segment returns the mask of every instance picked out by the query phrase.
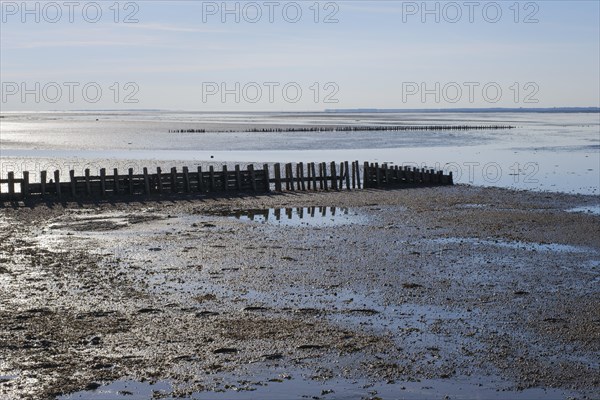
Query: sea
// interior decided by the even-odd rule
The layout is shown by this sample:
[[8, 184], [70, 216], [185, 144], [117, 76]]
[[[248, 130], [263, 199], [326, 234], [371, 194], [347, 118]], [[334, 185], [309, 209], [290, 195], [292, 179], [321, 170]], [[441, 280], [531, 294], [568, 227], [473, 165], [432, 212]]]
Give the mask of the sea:
[[[39, 171], [59, 170], [66, 177], [71, 169], [81, 174], [85, 169], [135, 168], [136, 172], [144, 168], [207, 165], [291, 162], [367, 161], [452, 171], [456, 183], [479, 186], [492, 186], [520, 190], [600, 195], [600, 113], [590, 112], [308, 112], [301, 113], [271, 112], [195, 112], [145, 110], [137, 111], [3, 112], [0, 116], [0, 176], [4, 179], [11, 170], [18, 177], [25, 170], [30, 171], [32, 182], [39, 178]], [[417, 126], [455, 125], [460, 126], [511, 126], [513, 129], [429, 130], [375, 131], [369, 130], [306, 132], [247, 132], [252, 129], [316, 126], [324, 127], [357, 126]], [[191, 131], [178, 134], [172, 131]]]

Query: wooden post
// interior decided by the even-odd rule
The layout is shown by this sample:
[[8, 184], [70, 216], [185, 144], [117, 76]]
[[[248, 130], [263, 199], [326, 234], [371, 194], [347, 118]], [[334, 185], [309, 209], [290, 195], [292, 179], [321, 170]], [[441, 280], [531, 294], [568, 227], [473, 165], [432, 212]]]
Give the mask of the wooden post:
[[449, 172], [448, 183], [449, 185], [453, 185], [454, 184], [453, 181], [453, 172], [451, 171]]
[[190, 193], [191, 189], [189, 174], [189, 170], [187, 166], [185, 166], [184, 168], [183, 166], [184, 185], [184, 189], [186, 193]]
[[345, 167], [343, 162], [340, 162], [339, 185], [339, 189], [341, 190], [343, 189], [344, 181], [344, 171]]
[[85, 177], [85, 193], [87, 197], [91, 196], [91, 190], [90, 175], [90, 171], [89, 169], [85, 169], [84, 173]]
[[317, 185], [316, 172], [315, 163], [313, 162], [311, 163], [310, 164], [311, 173], [312, 177], [313, 189], [315, 191], [317, 191]]
[[356, 162], [353, 161], [352, 164], [352, 188], [355, 189], [356, 189]]
[[133, 168], [129, 168], [128, 172], [129, 178], [129, 194], [132, 195], [134, 194], [134, 179], [133, 172], [134, 172]]
[[328, 190], [327, 177], [327, 166], [325, 162], [321, 162], [323, 163], [320, 163], [320, 189], [327, 191]]
[[101, 170], [100, 168], [100, 172], [101, 190], [101, 196], [104, 197], [106, 193], [106, 171], [103, 167]]
[[385, 185], [389, 186], [390, 182], [390, 171], [389, 167], [387, 163], [384, 163], [383, 166], [384, 171], [384, 175]]
[[113, 183], [114, 195], [119, 195], [120, 193], [120, 185], [118, 169], [116, 168], [114, 168], [113, 173]]
[[60, 179], [60, 172], [59, 170], [55, 170], [54, 172], [55, 188], [55, 192], [59, 199], [60, 198], [62, 197]]
[[203, 175], [202, 168], [203, 167], [199, 166], [197, 167], [197, 171], [198, 191], [201, 192], [205, 192], [204, 178]]
[[360, 189], [361, 189], [361, 182], [360, 169], [360, 165], [358, 160], [355, 161], [356, 167], [356, 174], [357, 188]]
[[47, 172], [47, 170], [46, 172], [45, 170], [40, 172], [41, 190], [41, 195], [45, 197], [46, 191]]
[[430, 175], [429, 170], [423, 169], [421, 171], [423, 182], [423, 183], [428, 184], [430, 181]]
[[336, 168], [336, 164], [335, 162], [331, 162], [330, 166], [331, 170], [331, 186], [333, 190], [337, 190], [338, 189], [337, 178]]
[[347, 161], [344, 162], [346, 175], [345, 176], [346, 183], [346, 187], [349, 191], [351, 189], [350, 178], [349, 166], [349, 162]]
[[222, 168], [222, 175], [221, 179], [222, 181], [223, 191], [228, 191], [228, 170], [227, 165], [223, 165]]
[[294, 190], [294, 176], [291, 163], [287, 163], [286, 165], [285, 163], [285, 179], [286, 177], [285, 188], [287, 190]]
[[76, 181], [75, 172], [74, 170], [70, 170], [69, 174], [70, 176], [70, 181], [71, 195], [73, 198], [77, 197], [76, 188]]
[[216, 189], [216, 183], [215, 179], [214, 166], [211, 165], [209, 168], [209, 190], [210, 192], [214, 192]]
[[263, 166], [264, 174], [264, 184], [265, 190], [268, 194], [270, 191], [270, 175], [269, 166], [268, 164], [264, 164]]
[[251, 188], [253, 192], [256, 192], [256, 179], [255, 175], [254, 168], [253, 164], [249, 164], [247, 168], [250, 178]]
[[302, 190], [301, 179], [301, 173], [300, 164], [298, 163], [296, 163], [296, 168], [295, 184], [296, 188], [298, 191]]
[[281, 164], [277, 163], [274, 165], [275, 181], [275, 190], [278, 192], [282, 192], [281, 175], [280, 165]]
[[149, 179], [148, 170], [145, 166], [143, 169], [144, 188], [144, 191], [146, 195], [149, 195], [150, 193], [150, 183]]
[[242, 190], [242, 180], [240, 167], [239, 165], [235, 165], [235, 170], [236, 188], [238, 192], [241, 192]]
[[306, 174], [307, 182], [306, 181], [307, 190], [309, 190], [310, 191], [312, 187], [312, 182], [311, 167], [311, 163], [307, 163], [306, 166], [307, 166], [306, 170]]
[[297, 164], [298, 173], [299, 187], [302, 191], [306, 191], [306, 186], [304, 176], [304, 164], [301, 162]]
[[376, 184], [377, 188], [381, 187], [381, 173], [380, 168], [378, 163], [375, 163], [376, 182]]
[[178, 191], [177, 184], [177, 171], [176, 167], [172, 167], [171, 170], [171, 191], [172, 193], [176, 193]]
[[9, 172], [8, 173], [8, 188], [9, 194], [11, 198], [15, 195], [15, 190], [14, 173], [15, 172], [11, 171]]
[[22, 176], [23, 174], [23, 181], [21, 185], [21, 196], [26, 199], [29, 195], [29, 172], [27, 171], [23, 171]]
[[157, 179], [157, 185], [159, 194], [162, 194], [163, 192], [162, 171], [161, 173], [161, 167], [157, 167], [157, 175], [156, 173]]
[[364, 181], [363, 186], [365, 189], [371, 187], [371, 183], [370, 181], [371, 177], [370, 170], [370, 166], [368, 162], [364, 162], [364, 171], [363, 169]]

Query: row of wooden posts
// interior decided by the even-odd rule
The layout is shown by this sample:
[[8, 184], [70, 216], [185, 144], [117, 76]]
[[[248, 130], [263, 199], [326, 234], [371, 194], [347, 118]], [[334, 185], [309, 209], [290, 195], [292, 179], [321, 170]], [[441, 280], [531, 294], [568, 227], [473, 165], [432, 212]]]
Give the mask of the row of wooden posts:
[[[8, 172], [8, 179], [0, 179], [0, 201], [33, 198], [101, 198], [109, 196], [159, 195], [188, 193], [216, 193], [239, 192], [266, 193], [274, 190], [278, 192], [289, 191], [346, 190], [366, 188], [380, 188], [405, 185], [453, 185], [452, 173], [446, 175], [441, 171], [430, 169], [421, 169], [366, 162], [361, 166], [358, 161], [351, 162], [345, 161], [340, 163], [334, 162], [328, 163], [264, 164], [262, 169], [257, 169], [250, 163], [244, 170], [237, 164], [232, 171], [224, 164], [219, 171], [212, 165], [206, 170], [199, 166], [196, 171], [191, 171], [186, 166], [180, 171], [173, 167], [169, 172], [163, 172], [159, 167], [154, 174], [143, 168], [142, 174], [135, 174], [132, 167], [123, 175], [115, 168], [112, 174], [107, 174], [106, 168], [100, 169], [99, 175], [92, 175], [87, 168], [83, 176], [76, 176], [74, 170], [69, 171], [69, 181], [61, 181], [61, 174], [59, 170], [54, 171], [53, 179], [48, 180], [48, 171], [40, 171], [40, 182], [30, 182], [30, 174], [27, 170], [22, 173], [22, 178], [15, 178], [14, 172]], [[1, 191], [3, 184], [8, 187], [8, 191]], [[16, 185], [20, 185], [20, 191], [16, 190]]]

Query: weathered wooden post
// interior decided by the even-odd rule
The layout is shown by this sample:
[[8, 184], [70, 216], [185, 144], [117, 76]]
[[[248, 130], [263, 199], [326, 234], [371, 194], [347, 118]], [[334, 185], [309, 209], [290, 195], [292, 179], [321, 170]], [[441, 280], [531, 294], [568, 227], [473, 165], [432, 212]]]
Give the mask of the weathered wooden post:
[[120, 181], [119, 177], [118, 168], [114, 168], [113, 171], [113, 188], [114, 192], [113, 194], [118, 196], [120, 193]]
[[90, 175], [90, 171], [89, 169], [85, 169], [84, 173], [85, 187], [85, 193], [87, 197], [91, 196], [91, 190]]
[[70, 177], [70, 181], [71, 195], [73, 198], [77, 197], [76, 188], [76, 181], [75, 172], [74, 170], [70, 170], [69, 173]]
[[184, 189], [186, 193], [190, 193], [191, 189], [189, 174], [189, 170], [187, 166], [185, 166], [184, 168], [183, 166], [184, 185]]
[[55, 188], [55, 192], [58, 198], [61, 198], [62, 196], [60, 178], [60, 172], [59, 170], [55, 170], [54, 172]]
[[209, 191], [211, 192], [215, 192], [216, 190], [216, 182], [215, 177], [214, 166], [211, 165], [209, 168]]
[[103, 198], [106, 194], [106, 172], [105, 168], [103, 168], [101, 169], [100, 170], [101, 195]]
[[315, 164], [313, 161], [310, 165], [311, 172], [313, 185], [313, 190], [316, 191], [317, 191], [317, 180], [316, 173]]
[[129, 194], [132, 195], [134, 194], [134, 177], [133, 172], [134, 172], [133, 168], [129, 168], [128, 172], [129, 182]]
[[198, 189], [199, 192], [205, 192], [204, 178], [203, 175], [202, 167], [198, 165], [197, 169], [197, 173]]
[[275, 190], [278, 192], [282, 192], [281, 175], [281, 171], [279, 162], [274, 165], [275, 183]]
[[29, 172], [27, 171], [23, 171], [22, 176], [23, 174], [23, 181], [21, 185], [21, 196], [26, 199], [29, 195]]
[[224, 192], [228, 191], [228, 170], [227, 165], [223, 165], [222, 168], [222, 178], [221, 176], [223, 190]]
[[177, 169], [176, 167], [172, 167], [171, 170], [171, 192], [173, 193], [177, 193], [178, 190], [177, 185]]
[[297, 168], [299, 185], [298, 186], [302, 191], [306, 191], [306, 186], [304, 176], [304, 164], [301, 162], [297, 164]]
[[357, 188], [360, 189], [361, 189], [361, 181], [360, 168], [360, 164], [358, 160], [355, 161], [356, 165], [356, 174]]
[[144, 167], [143, 170], [144, 189], [144, 193], [147, 195], [150, 195], [151, 191], [150, 190], [150, 183], [148, 171], [147, 167]]
[[41, 196], [45, 196], [46, 192], [47, 170], [46, 172], [45, 170], [40, 172], [40, 178], [41, 186], [40, 184], [41, 192]]
[[370, 171], [370, 167], [368, 162], [364, 162], [364, 167], [363, 171], [364, 179], [363, 187], [366, 189], [371, 187], [371, 181], [370, 183], [371, 176]]
[[14, 173], [15, 172], [11, 171], [9, 172], [8, 173], [8, 189], [10, 197], [13, 198], [15, 194], [15, 184]]
[[264, 174], [264, 184], [265, 190], [268, 194], [270, 191], [270, 176], [269, 165], [265, 163], [263, 166]]
[[332, 190], [337, 190], [338, 188], [337, 177], [336, 168], [336, 164], [335, 162], [331, 162], [330, 166], [331, 172], [331, 186]]
[[242, 190], [242, 183], [241, 170], [239, 165], [235, 165], [235, 172], [236, 188], [238, 192], [241, 192]]
[[346, 183], [346, 187], [349, 191], [351, 189], [350, 178], [349, 166], [349, 162], [347, 161], [344, 162], [345, 167], [345, 171], [346, 175], [345, 176]]
[[163, 192], [163, 191], [162, 172], [160, 167], [157, 167], [157, 171], [156, 175], [157, 179], [157, 185], [159, 194], [162, 194]]
[[294, 175], [293, 171], [293, 167], [292, 163], [288, 163], [287, 165], [289, 176], [289, 190], [294, 191], [295, 189]]
[[328, 181], [327, 168], [327, 164], [324, 162], [322, 162], [321, 165], [322, 174], [321, 177], [321, 181], [323, 185], [322, 188], [323, 189], [326, 191], [328, 191]]
[[251, 188], [253, 192], [256, 192], [257, 189], [256, 184], [256, 178], [253, 164], [249, 164], [247, 168], [250, 178]]
[[451, 171], [449, 172], [448, 183], [449, 185], [453, 185], [453, 172]]

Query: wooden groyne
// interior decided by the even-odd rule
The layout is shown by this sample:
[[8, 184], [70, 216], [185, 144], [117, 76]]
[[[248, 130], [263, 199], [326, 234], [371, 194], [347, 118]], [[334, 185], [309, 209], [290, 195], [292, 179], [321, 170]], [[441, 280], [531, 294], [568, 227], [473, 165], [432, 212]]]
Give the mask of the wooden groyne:
[[30, 172], [24, 171], [21, 178], [16, 178], [14, 172], [8, 172], [8, 179], [0, 179], [0, 187], [7, 186], [8, 190], [0, 191], [0, 201], [9, 201], [31, 199], [47, 200], [66, 199], [103, 199], [111, 197], [121, 197], [186, 194], [266, 193], [271, 192], [346, 190], [411, 186], [453, 185], [452, 173], [447, 174], [431, 169], [421, 169], [366, 162], [361, 165], [359, 161], [346, 162], [310, 163], [264, 164], [260, 169], [249, 163], [244, 170], [237, 164], [231, 171], [226, 164], [217, 169], [213, 165], [204, 170], [201, 166], [192, 171], [187, 166], [181, 169], [173, 168], [169, 171], [164, 171], [158, 168], [151, 173], [146, 167], [140, 175], [131, 167], [125, 175], [115, 169], [109, 173], [104, 168], [94, 175], [87, 168], [83, 176], [76, 176], [75, 171], [71, 170], [67, 181], [61, 181], [61, 173], [57, 169], [50, 177], [47, 171], [40, 171], [40, 182], [30, 182]]
[[313, 132], [345, 132], [368, 131], [433, 131], [437, 130], [444, 131], [490, 130], [514, 129], [514, 126], [504, 125], [415, 125], [411, 126], [401, 125], [397, 126], [383, 125], [378, 126], [341, 126], [319, 127], [298, 127], [276, 128], [255, 128], [244, 130], [234, 130], [208, 131], [204, 129], [179, 129], [169, 130], [169, 133], [205, 133], [209, 132], [216, 133], [232, 133], [236, 132], [249, 133], [264, 133]]

